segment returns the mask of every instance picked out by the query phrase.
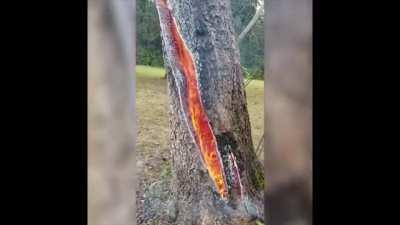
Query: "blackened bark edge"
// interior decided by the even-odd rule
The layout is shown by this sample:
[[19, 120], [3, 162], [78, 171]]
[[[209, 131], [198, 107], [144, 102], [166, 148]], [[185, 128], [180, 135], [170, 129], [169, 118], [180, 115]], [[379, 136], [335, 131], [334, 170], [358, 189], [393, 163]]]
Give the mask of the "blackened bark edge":
[[221, 154], [228, 149], [233, 152], [236, 157], [246, 197], [243, 203], [237, 199], [231, 201], [227, 204], [220, 200], [212, 182], [201, 162], [200, 156], [189, 133], [188, 129], [182, 118], [176, 85], [172, 74], [167, 75], [171, 107], [170, 111], [171, 145], [172, 162], [174, 171], [173, 188], [174, 197], [178, 211], [177, 217], [173, 219], [175, 224], [243, 224], [257, 217], [263, 217], [263, 198], [264, 180], [263, 169], [256, 157], [251, 137], [251, 131], [242, 76], [240, 67], [239, 54], [234, 34], [230, 4], [229, 0], [204, 0], [200, 1], [190, 0], [168, 0], [182, 36], [193, 55], [197, 70], [202, 100], [216, 137]]

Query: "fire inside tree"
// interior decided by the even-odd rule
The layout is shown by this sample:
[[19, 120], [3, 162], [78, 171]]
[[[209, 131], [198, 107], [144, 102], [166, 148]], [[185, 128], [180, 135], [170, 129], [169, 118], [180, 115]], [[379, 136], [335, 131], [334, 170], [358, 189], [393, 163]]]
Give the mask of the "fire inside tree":
[[[185, 86], [184, 87], [180, 87], [179, 100], [182, 106], [182, 114], [184, 117], [185, 122], [191, 125], [189, 131], [201, 153], [202, 160], [215, 184], [221, 197], [226, 201], [227, 195], [227, 187], [221, 157], [217, 148], [216, 140], [210, 125], [209, 120], [205, 112], [202, 104], [196, 76], [196, 70], [191, 53], [188, 50], [177, 28], [176, 22], [167, 6], [165, 1], [161, 1], [159, 9], [160, 16], [166, 25], [162, 25], [163, 32], [171, 34], [169, 45], [173, 46], [169, 55], [171, 56], [170, 60], [178, 62], [177, 66], [176, 76], [185, 76], [179, 78]], [[189, 118], [190, 122], [187, 121]]]
[[169, 73], [168, 77], [169, 93], [171, 105], [170, 117], [171, 135], [171, 149], [173, 161], [174, 181], [174, 193], [179, 193], [175, 198], [178, 215], [174, 220], [177, 224], [240, 224], [253, 223], [257, 219], [263, 220], [263, 199], [264, 177], [261, 164], [257, 159], [252, 142], [249, 118], [247, 110], [245, 92], [243, 86], [243, 77], [240, 70], [239, 55], [232, 26], [232, 19], [229, 2], [225, 0], [217, 1], [167, 0], [156, 0], [160, 22], [165, 64]]

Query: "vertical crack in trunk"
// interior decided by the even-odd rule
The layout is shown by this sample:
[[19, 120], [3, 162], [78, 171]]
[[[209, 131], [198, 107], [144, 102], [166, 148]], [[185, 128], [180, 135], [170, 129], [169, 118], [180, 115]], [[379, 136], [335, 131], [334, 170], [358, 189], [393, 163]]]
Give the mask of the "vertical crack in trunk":
[[221, 198], [227, 201], [228, 197], [228, 188], [223, 165], [217, 143], [207, 115], [203, 106], [197, 78], [197, 73], [193, 58], [182, 37], [178, 30], [176, 22], [166, 0], [157, 0], [156, 3], [160, 21], [161, 30], [164, 41], [164, 48], [168, 59], [172, 74], [177, 84], [181, 107], [181, 112], [197, 147], [200, 150], [202, 161], [214, 183]]
[[244, 193], [243, 192], [243, 186], [240, 177], [240, 175], [236, 160], [236, 158], [232, 152], [230, 152], [229, 155], [229, 159], [232, 165], [232, 168], [234, 180], [235, 181], [234, 186], [238, 193], [241, 201], [242, 200], [243, 200]]

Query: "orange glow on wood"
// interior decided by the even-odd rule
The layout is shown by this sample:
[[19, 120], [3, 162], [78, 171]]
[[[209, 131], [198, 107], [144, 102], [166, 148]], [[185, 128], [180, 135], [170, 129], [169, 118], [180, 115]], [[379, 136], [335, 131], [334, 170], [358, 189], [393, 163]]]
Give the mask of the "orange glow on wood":
[[201, 153], [204, 163], [205, 163], [210, 176], [213, 180], [222, 199], [227, 199], [228, 192], [221, 158], [217, 147], [217, 143], [210, 124], [209, 120], [202, 103], [200, 94], [195, 65], [191, 54], [185, 44], [179, 32], [175, 21], [170, 10], [168, 8], [165, 0], [158, 0], [159, 7], [164, 8], [169, 15], [163, 18], [168, 18], [173, 21], [159, 21], [169, 23], [168, 31], [171, 35], [173, 44], [176, 51], [176, 59], [183, 75], [184, 75], [186, 82], [186, 94], [187, 98], [186, 101], [189, 117], [194, 130], [194, 135]]

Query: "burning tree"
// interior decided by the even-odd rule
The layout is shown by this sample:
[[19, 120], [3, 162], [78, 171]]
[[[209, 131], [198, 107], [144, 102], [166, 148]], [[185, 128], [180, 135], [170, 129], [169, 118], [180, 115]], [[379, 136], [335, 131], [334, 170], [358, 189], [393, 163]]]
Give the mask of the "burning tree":
[[232, 23], [230, 0], [204, 0], [200, 1], [190, 0], [156, 0], [160, 23], [165, 65], [168, 72], [168, 85], [170, 100], [171, 155], [174, 174], [172, 183], [174, 207], [178, 213], [169, 222], [177, 224], [251, 224], [258, 220], [263, 220], [264, 212], [263, 201], [264, 177], [262, 164], [257, 159], [251, 137], [251, 131], [237, 44]]

